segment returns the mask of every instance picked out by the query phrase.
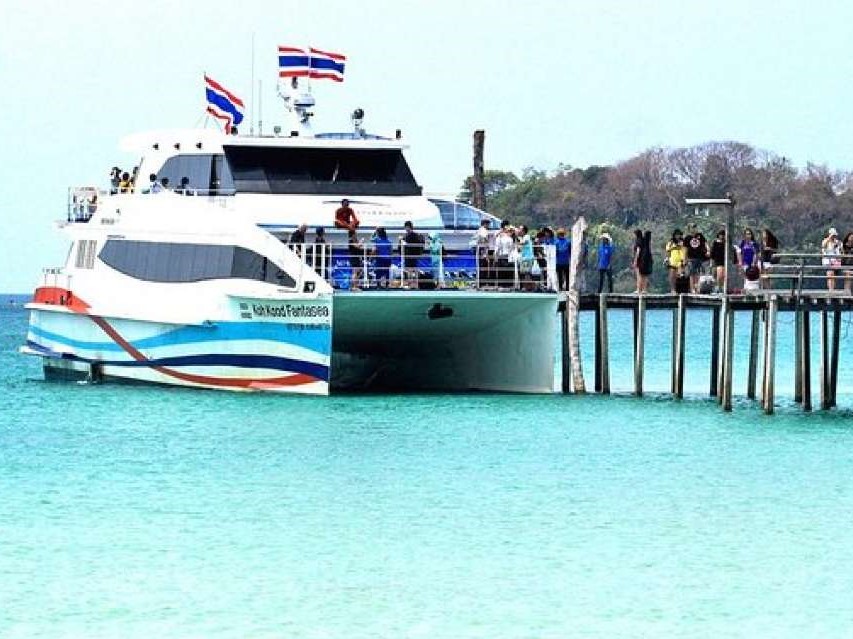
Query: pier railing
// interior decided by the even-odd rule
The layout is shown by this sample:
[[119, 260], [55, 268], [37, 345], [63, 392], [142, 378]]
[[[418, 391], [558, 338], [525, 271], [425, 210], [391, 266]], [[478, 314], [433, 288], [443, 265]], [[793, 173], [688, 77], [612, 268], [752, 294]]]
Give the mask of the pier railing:
[[853, 287], [853, 255], [825, 255], [821, 253], [798, 252], [776, 253], [774, 262], [763, 267], [761, 274], [764, 289], [774, 289], [789, 288], [792, 295], [801, 295], [805, 290], [824, 289], [833, 293], [850, 295]]
[[430, 250], [429, 245], [409, 245], [400, 241], [392, 251], [379, 251], [374, 247], [359, 240], [358, 244], [334, 243], [288, 243], [288, 248], [300, 256], [307, 266], [316, 271], [336, 289], [347, 290], [386, 289], [410, 289], [433, 290], [441, 289], [544, 292], [557, 290], [557, 283], [554, 246], [537, 247], [536, 258], [524, 261], [516, 257], [496, 257], [493, 252], [481, 247], [450, 250]]

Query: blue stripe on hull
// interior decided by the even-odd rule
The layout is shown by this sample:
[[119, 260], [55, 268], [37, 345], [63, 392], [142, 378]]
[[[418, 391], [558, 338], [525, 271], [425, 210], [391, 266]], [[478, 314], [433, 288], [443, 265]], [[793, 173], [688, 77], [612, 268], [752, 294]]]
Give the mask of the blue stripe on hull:
[[162, 366], [166, 367], [187, 366], [229, 366], [247, 369], [267, 369], [306, 374], [328, 383], [329, 377], [329, 366], [288, 358], [264, 355], [210, 354], [178, 356], [155, 358], [139, 361], [131, 359], [125, 360], [99, 360], [66, 353], [58, 354], [35, 342], [28, 340], [26, 345], [49, 356], [86, 363], [99, 363], [104, 365], [126, 367], [143, 367]]
[[[283, 325], [265, 322], [221, 322], [209, 327], [186, 326], [174, 329], [149, 337], [129, 341], [136, 349], [148, 349], [166, 346], [174, 346], [215, 341], [254, 340], [263, 340], [292, 345], [326, 355], [331, 351], [331, 334], [329, 330], [311, 330], [289, 331]], [[112, 341], [89, 341], [79, 340], [32, 325], [28, 328], [33, 335], [81, 350], [96, 350], [116, 352], [124, 351], [119, 345]]]

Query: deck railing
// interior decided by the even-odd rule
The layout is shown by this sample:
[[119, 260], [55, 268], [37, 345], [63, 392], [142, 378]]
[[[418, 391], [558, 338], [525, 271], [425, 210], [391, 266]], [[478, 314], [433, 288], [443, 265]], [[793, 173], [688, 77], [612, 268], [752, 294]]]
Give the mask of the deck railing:
[[413, 246], [401, 241], [389, 255], [379, 255], [374, 247], [359, 241], [359, 244], [321, 243], [288, 243], [287, 247], [303, 259], [306, 265], [317, 272], [335, 288], [346, 290], [385, 289], [411, 289], [432, 290], [437, 289], [519, 291], [554, 291], [557, 287], [554, 246], [535, 247], [537, 256], [533, 261], [523, 262], [519, 259], [495, 257], [494, 252], [481, 247], [431, 253], [429, 247]]

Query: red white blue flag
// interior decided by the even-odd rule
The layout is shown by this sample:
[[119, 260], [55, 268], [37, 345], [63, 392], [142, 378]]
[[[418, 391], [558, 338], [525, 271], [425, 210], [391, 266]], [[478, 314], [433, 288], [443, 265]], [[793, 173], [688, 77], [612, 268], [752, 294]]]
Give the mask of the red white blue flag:
[[230, 135], [232, 126], [239, 125], [243, 119], [244, 104], [242, 100], [227, 90], [214, 80], [206, 75], [204, 77], [206, 86], [207, 112], [225, 123], [225, 132]]
[[307, 77], [313, 79], [329, 79], [339, 82], [343, 82], [346, 58], [344, 55], [320, 50], [312, 47], [308, 49], [285, 46], [279, 46], [279, 77]]

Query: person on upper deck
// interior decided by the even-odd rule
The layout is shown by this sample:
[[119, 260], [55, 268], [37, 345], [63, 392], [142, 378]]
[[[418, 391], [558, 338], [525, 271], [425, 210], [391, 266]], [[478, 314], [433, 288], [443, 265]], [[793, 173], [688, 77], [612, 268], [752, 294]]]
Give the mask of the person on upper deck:
[[121, 169], [115, 165], [111, 170], [110, 175], [111, 193], [114, 194], [118, 193], [119, 186], [121, 181]]
[[293, 231], [290, 237], [289, 244], [293, 245], [291, 247], [298, 255], [302, 256], [302, 249], [306, 239], [305, 234], [307, 230], [307, 225], [303, 223]]
[[148, 192], [154, 194], [152, 193], [157, 193], [161, 192], [162, 188], [160, 184], [157, 180], [156, 174], [152, 173], [149, 176], [149, 185]]
[[342, 199], [340, 207], [335, 212], [335, 227], [345, 229], [349, 231], [355, 231], [361, 223], [350, 205], [349, 199]]
[[121, 176], [121, 180], [119, 181], [118, 188], [121, 193], [130, 193], [132, 190], [132, 184], [129, 172], [123, 172]]

